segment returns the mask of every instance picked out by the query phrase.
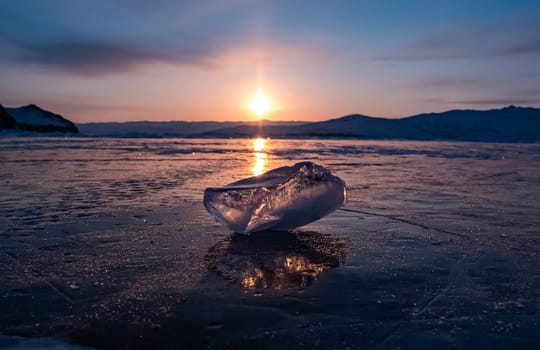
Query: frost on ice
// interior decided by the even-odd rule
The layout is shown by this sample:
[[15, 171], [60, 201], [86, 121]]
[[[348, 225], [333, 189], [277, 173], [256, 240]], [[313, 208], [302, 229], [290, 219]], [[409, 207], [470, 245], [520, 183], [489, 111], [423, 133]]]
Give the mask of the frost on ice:
[[346, 197], [345, 181], [331, 174], [329, 170], [311, 162], [302, 162], [289, 167], [287, 166], [275, 169], [256, 177], [251, 177], [232, 183], [221, 188], [207, 188], [204, 193], [204, 205], [211, 215], [218, 221], [236, 232], [243, 233], [248, 233], [270, 229], [275, 230], [286, 230], [305, 225], [326, 216], [344, 204]]

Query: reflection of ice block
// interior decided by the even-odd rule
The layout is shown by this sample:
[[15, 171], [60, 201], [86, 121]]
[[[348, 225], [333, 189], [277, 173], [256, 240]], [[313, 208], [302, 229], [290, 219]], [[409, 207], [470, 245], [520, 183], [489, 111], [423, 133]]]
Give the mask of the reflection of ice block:
[[304, 289], [310, 286], [318, 276], [326, 271], [340, 266], [345, 261], [345, 246], [339, 241], [331, 236], [312, 231], [299, 230], [295, 232], [280, 231], [272, 232], [262, 232], [252, 235], [231, 235], [210, 248], [204, 259], [207, 269], [214, 272], [231, 282], [242, 286], [247, 289], [278, 289], [282, 290], [293, 289]]
[[346, 198], [346, 191], [344, 181], [333, 175], [328, 170], [321, 166], [310, 162], [302, 162], [290, 167], [283, 167], [272, 170], [259, 176], [247, 178], [230, 184], [221, 188], [206, 188], [204, 195], [204, 204], [208, 211], [220, 222], [237, 232], [248, 233], [270, 229], [275, 230], [286, 230], [305, 225], [327, 215], [343, 205]]

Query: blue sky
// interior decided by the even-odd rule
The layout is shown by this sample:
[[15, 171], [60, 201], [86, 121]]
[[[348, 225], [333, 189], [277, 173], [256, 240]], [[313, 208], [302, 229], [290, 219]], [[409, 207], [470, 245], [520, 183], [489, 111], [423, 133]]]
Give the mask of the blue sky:
[[460, 108], [497, 108], [510, 104], [540, 107], [540, 1], [184, 1], [96, 0], [48, 1], [0, 0], [0, 75], [0, 103], [7, 106], [36, 103], [78, 122], [140, 120], [246, 120], [254, 117], [247, 107], [256, 90], [263, 89], [274, 107], [267, 117], [273, 119], [320, 120], [353, 113], [390, 117]]

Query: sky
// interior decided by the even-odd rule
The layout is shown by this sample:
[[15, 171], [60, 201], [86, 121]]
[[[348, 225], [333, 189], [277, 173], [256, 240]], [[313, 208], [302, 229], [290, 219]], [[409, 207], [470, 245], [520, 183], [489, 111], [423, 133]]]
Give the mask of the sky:
[[271, 102], [271, 110], [263, 118], [275, 120], [323, 120], [356, 113], [373, 116], [396, 118], [426, 112], [437, 112], [452, 109], [489, 109], [509, 105], [540, 106], [540, 0], [475, 0], [432, 1], [409, 0], [304, 1], [294, 0], [282, 1], [232, 0], [228, 1], [64, 0], [0, 0], [0, 104], [11, 107], [33, 103], [78, 122], [150, 120], [254, 120], [258, 117], [249, 109], [250, 100], [261, 90]]

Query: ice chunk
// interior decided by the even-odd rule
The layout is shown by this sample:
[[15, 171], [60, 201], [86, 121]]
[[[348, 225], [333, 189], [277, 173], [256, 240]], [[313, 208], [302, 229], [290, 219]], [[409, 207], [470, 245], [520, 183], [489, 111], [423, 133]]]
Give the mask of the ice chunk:
[[232, 183], [221, 188], [207, 188], [204, 193], [204, 204], [207, 210], [220, 222], [236, 232], [243, 233], [248, 233], [270, 229], [275, 230], [286, 230], [305, 225], [325, 216], [342, 206], [346, 198], [345, 182], [332, 174], [322, 166], [309, 162], [302, 162], [290, 167], [286, 166], [272, 170], [259, 176], [251, 177]]

